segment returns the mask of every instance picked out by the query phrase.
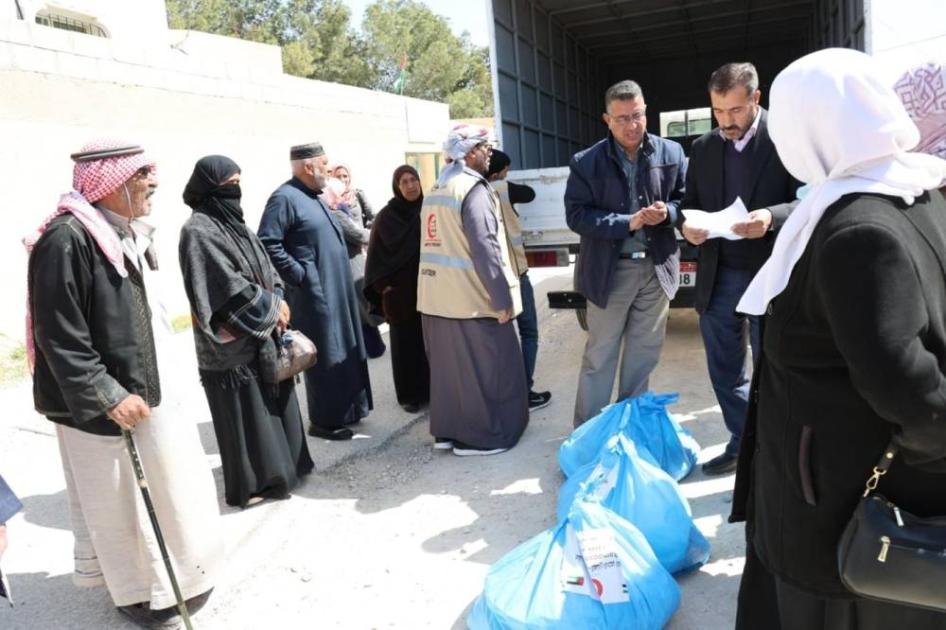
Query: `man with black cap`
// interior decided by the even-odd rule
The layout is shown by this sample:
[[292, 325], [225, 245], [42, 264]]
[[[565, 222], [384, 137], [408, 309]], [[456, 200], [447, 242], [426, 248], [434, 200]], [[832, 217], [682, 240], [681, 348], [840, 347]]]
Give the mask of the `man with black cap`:
[[532, 202], [535, 198], [535, 191], [529, 186], [510, 182], [506, 179], [511, 163], [510, 157], [500, 150], [494, 149], [491, 154], [487, 176], [489, 182], [498, 195], [510, 251], [516, 259], [518, 269], [520, 273], [520, 290], [522, 298], [522, 312], [516, 319], [521, 345], [527, 382], [529, 389], [529, 406], [530, 412], [550, 405], [551, 393], [547, 391], [537, 392], [533, 390], [534, 376], [538, 347], [538, 323], [533, 288], [528, 276], [528, 264], [524, 248], [519, 216], [514, 204]]
[[259, 235], [274, 265], [287, 285], [286, 297], [293, 314], [293, 324], [317, 344], [319, 361], [305, 373], [310, 435], [330, 440], [348, 440], [354, 436], [349, 426], [367, 416], [372, 408], [372, 396], [357, 301], [343, 233], [332, 214], [319, 197], [325, 185], [327, 159], [320, 143], [293, 146], [290, 151], [292, 178], [280, 186], [269, 198], [260, 223]]

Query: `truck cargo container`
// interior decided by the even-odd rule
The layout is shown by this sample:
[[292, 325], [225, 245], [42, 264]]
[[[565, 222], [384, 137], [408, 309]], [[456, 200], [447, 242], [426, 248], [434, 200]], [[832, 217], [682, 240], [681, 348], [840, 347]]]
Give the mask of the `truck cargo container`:
[[[508, 178], [537, 188], [536, 201], [519, 206], [527, 255], [532, 265], [567, 265], [578, 252], [578, 235], [570, 231], [565, 223], [563, 195], [570, 156], [602, 139], [608, 131], [601, 118], [605, 88], [621, 79], [633, 79], [642, 86], [648, 106], [648, 132], [677, 139], [687, 149], [692, 139], [710, 129], [706, 84], [712, 71], [728, 61], [752, 61], [759, 71], [763, 106], [767, 104], [768, 88], [777, 73], [795, 59], [811, 51], [828, 47], [848, 47], [890, 58], [892, 65], [946, 55], [946, 0], [487, 0], [491, 33], [490, 48], [497, 138], [515, 168]], [[681, 289], [671, 306], [692, 306], [692, 288], [697, 274], [696, 249], [681, 239]], [[584, 297], [574, 292], [550, 292], [550, 307], [575, 309], [584, 326]]]

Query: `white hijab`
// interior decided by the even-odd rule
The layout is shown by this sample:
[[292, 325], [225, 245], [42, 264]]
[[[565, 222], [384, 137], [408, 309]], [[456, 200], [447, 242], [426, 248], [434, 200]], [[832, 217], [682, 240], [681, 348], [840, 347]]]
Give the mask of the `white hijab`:
[[737, 311], [760, 316], [771, 300], [785, 289], [792, 272], [825, 210], [844, 195], [857, 192], [874, 193], [898, 197], [910, 204], [925, 191], [937, 188], [946, 176], [946, 161], [930, 155], [907, 152], [919, 144], [920, 134], [894, 91], [882, 78], [882, 72], [874, 59], [863, 53], [847, 49], [826, 49], [807, 55], [792, 63], [776, 77], [771, 90], [768, 129], [783, 164], [794, 177], [811, 187], [779, 231], [771, 256], [754, 278], [737, 306]]

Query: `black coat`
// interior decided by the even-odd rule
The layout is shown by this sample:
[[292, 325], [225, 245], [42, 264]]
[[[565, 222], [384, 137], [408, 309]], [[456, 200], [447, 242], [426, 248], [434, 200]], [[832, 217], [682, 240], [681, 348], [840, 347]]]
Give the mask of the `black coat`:
[[910, 206], [892, 198], [873, 195], [847, 195], [830, 207], [820, 221], [785, 290], [773, 301], [765, 322], [763, 351], [753, 388], [748, 420], [741, 447], [732, 521], [747, 519], [748, 534], [758, 556], [771, 572], [785, 581], [825, 597], [850, 596], [837, 577], [836, 544], [863, 491], [868, 476], [892, 436], [903, 451], [881, 482], [878, 491], [911, 513], [921, 515], [946, 514], [946, 257], [946, 201], [935, 190]]
[[[789, 175], [778, 156], [767, 130], [767, 112], [763, 109], [754, 140], [745, 150], [752, 152], [752, 172], [751, 195], [743, 201], [749, 211], [768, 207], [773, 212], [773, 225], [777, 230], [788, 216], [800, 183]], [[725, 209], [723, 164], [725, 142], [719, 134], [718, 129], [714, 129], [695, 140], [691, 148], [689, 164], [686, 173], [686, 184], [681, 209], [699, 209], [712, 213]], [[721, 239], [709, 239], [699, 246], [698, 270], [695, 290], [694, 307], [701, 314], [708, 305], [715, 282]], [[765, 258], [770, 255], [776, 232], [772, 231], [762, 238], [768, 245]], [[682, 226], [685, 217], [680, 212], [677, 221], [677, 227]], [[765, 261], [760, 259], [759, 266]]]
[[35, 245], [28, 263], [28, 281], [36, 354], [33, 381], [34, 404], [37, 411], [57, 423], [100, 435], [120, 435], [120, 427], [106, 417], [106, 412], [130, 394], [139, 394], [151, 407], [159, 405], [161, 396], [150, 311], [142, 276], [134, 266], [126, 261], [127, 277], [121, 277], [79, 221], [69, 213], [54, 219]]

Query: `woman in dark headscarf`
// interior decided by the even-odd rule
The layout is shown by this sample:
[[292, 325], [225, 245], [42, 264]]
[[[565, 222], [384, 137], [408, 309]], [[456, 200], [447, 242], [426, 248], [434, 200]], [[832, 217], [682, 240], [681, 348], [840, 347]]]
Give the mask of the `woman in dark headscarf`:
[[420, 213], [423, 200], [423, 193], [417, 171], [412, 166], [402, 165], [395, 170], [392, 185], [394, 196], [375, 218], [368, 247], [364, 291], [373, 311], [382, 315], [390, 325], [390, 342], [394, 381], [398, 401], [406, 411], [414, 413], [429, 402], [429, 367], [424, 346], [420, 314], [416, 310], [418, 273], [420, 250]]
[[222, 461], [227, 504], [245, 507], [266, 498], [283, 498], [313, 466], [305, 439], [293, 379], [277, 382], [277, 340], [289, 322], [289, 308], [282, 298], [283, 285], [256, 234], [246, 227], [241, 206], [240, 166], [225, 156], [207, 156], [198, 161], [183, 193], [184, 202], [195, 211], [182, 228], [179, 246], [180, 263], [191, 310], [200, 377], [208, 400]]

